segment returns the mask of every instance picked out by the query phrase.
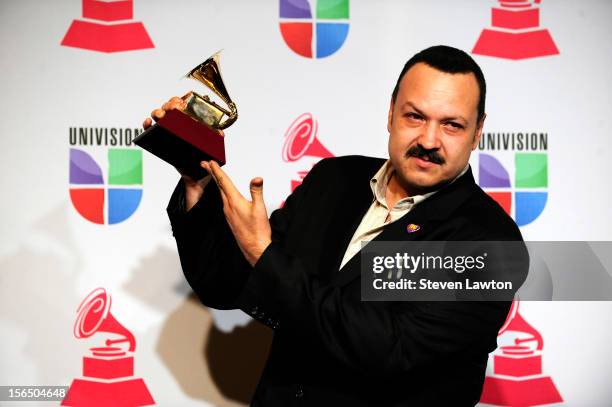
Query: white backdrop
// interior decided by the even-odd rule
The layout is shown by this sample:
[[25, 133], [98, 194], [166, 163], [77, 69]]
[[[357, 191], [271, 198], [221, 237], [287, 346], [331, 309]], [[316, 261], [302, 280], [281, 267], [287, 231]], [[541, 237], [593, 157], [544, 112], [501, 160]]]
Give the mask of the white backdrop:
[[[102, 338], [76, 339], [72, 330], [78, 304], [93, 288], [104, 287], [112, 297], [112, 314], [137, 337], [135, 376], [143, 378], [158, 405], [238, 405], [241, 398], [227, 389], [246, 381], [235, 367], [234, 339], [248, 340], [255, 329], [260, 342], [253, 343], [253, 352], [265, 353], [267, 333], [252, 327], [243, 313], [211, 311], [195, 303], [184, 283], [164, 207], [179, 177], [172, 167], [144, 151], [143, 155], [143, 196], [137, 211], [122, 223], [99, 225], [84, 219], [74, 208], [69, 195], [69, 148], [79, 148], [93, 156], [105, 172], [107, 146], [72, 146], [69, 142], [70, 127], [137, 128], [150, 111], [171, 96], [202, 88], [197, 82], [181, 79], [181, 75], [217, 50], [223, 49], [221, 65], [226, 85], [240, 112], [239, 120], [226, 132], [227, 170], [245, 194], [252, 176], [265, 178], [264, 194], [270, 211], [278, 206], [290, 192], [290, 182], [319, 159], [308, 156], [290, 164], [281, 158], [286, 129], [301, 113], [310, 112], [318, 122], [318, 140], [335, 155], [356, 154], [386, 157], [386, 117], [391, 90], [405, 61], [419, 50], [439, 43], [471, 51], [482, 29], [491, 26], [490, 13], [497, 1], [350, 1], [349, 34], [343, 46], [331, 56], [321, 59], [298, 56], [286, 45], [279, 31], [279, 1], [134, 0], [134, 20], [143, 22], [155, 48], [113, 53], [106, 53], [59, 45], [73, 19], [82, 19], [81, 1], [0, 1], [1, 74], [0, 123], [3, 198], [0, 243], [0, 385], [67, 385], [81, 374], [81, 360], [91, 346], [101, 346]], [[519, 60], [473, 55], [483, 69], [488, 83], [486, 132], [544, 132], [548, 134], [548, 199], [542, 214], [521, 229], [526, 240], [612, 240], [611, 191], [608, 173], [612, 155], [607, 127], [611, 109], [612, 61], [610, 57], [612, 3], [605, 1], [545, 0], [540, 7], [540, 27], [549, 29], [560, 54]], [[521, 315], [544, 336], [544, 373], [553, 379], [567, 406], [612, 406], [611, 374], [612, 304], [604, 302], [528, 302], [521, 304]], [[494, 153], [501, 159], [514, 152]], [[478, 167], [478, 152], [474, 153], [473, 166]], [[259, 360], [244, 362], [258, 367]], [[210, 347], [213, 330], [216, 347]]]

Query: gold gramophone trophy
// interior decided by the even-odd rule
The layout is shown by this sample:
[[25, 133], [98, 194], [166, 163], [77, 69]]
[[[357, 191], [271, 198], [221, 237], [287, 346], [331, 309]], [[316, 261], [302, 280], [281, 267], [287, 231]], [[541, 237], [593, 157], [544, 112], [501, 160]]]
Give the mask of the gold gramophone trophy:
[[196, 179], [202, 178], [206, 173], [199, 164], [202, 161], [216, 160], [221, 166], [226, 163], [225, 156], [224, 140], [219, 131], [228, 127], [235, 122], [238, 116], [236, 105], [232, 101], [223, 82], [219, 68], [219, 51], [211, 57], [190, 71], [186, 76], [202, 83], [220, 97], [227, 107], [221, 106], [207, 96], [202, 96], [192, 91], [186, 99], [186, 107], [182, 110], [170, 110], [155, 124], [134, 139], [134, 143], [176, 167], [180, 171]]

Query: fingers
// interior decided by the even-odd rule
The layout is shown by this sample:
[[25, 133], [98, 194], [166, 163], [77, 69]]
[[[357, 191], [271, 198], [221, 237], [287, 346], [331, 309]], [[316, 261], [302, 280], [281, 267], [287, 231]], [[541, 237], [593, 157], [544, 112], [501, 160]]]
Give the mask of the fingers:
[[150, 118], [146, 118], [143, 123], [143, 125], [142, 125], [145, 130], [151, 126], [152, 124], [152, 119]]
[[[151, 112], [151, 118], [156, 121], [157, 121], [164, 117], [165, 113], [170, 110], [176, 109], [183, 110], [186, 106], [186, 102], [181, 98], [175, 96], [170, 99], [161, 106], [161, 108], [156, 109]], [[153, 123], [150, 119], [146, 119], [142, 126], [146, 129]]]
[[263, 193], [263, 178], [259, 177], [255, 177], [257, 178], [252, 179], [250, 183], [250, 191], [253, 203], [257, 205], [264, 204]]
[[[228, 201], [237, 202], [244, 199], [231, 180], [227, 175], [215, 161], [207, 162], [201, 162], [201, 166], [211, 174], [219, 189], [223, 200], [224, 205], [226, 205]], [[250, 192], [253, 204], [265, 207], [263, 195], [263, 178], [257, 177], [250, 181]]]
[[212, 178], [218, 186], [222, 200], [223, 204], [224, 210], [229, 208], [228, 203], [228, 198], [223, 188], [222, 189], [221, 180], [217, 177], [222, 175], [218, 172], [224, 173], [218, 166], [216, 162], [215, 163], [219, 169], [216, 173], [212, 166], [213, 161], [208, 162], [202, 161], [200, 165], [211, 174]]
[[211, 173], [220, 190], [222, 195], [226, 195], [229, 200], [236, 200], [242, 197], [229, 177], [225, 173], [221, 168], [218, 163], [214, 161], [210, 161], [209, 165]]
[[185, 107], [186, 103], [183, 99], [175, 96], [162, 105], [162, 110], [166, 111], [174, 109], [182, 109]]
[[212, 174], [212, 169], [211, 171], [210, 164], [206, 161], [201, 161], [200, 164], [200, 166], [204, 169], [210, 174]]
[[165, 113], [166, 112], [162, 109], [156, 109], [151, 112], [151, 118], [156, 121], [157, 121], [164, 117]]

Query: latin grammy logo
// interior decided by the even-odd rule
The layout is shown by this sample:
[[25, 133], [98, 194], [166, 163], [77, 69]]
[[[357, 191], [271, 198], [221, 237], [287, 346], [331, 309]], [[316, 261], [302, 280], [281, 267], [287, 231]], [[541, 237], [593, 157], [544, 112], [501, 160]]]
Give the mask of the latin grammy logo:
[[[302, 113], [290, 126], [285, 134], [282, 156], [285, 162], [294, 162], [305, 156], [322, 158], [335, 157], [327, 148], [326, 149], [317, 138], [318, 124], [311, 113]], [[301, 183], [308, 171], [299, 171], [300, 180], [291, 180], [291, 191], [293, 192]]]
[[481, 399], [481, 403], [503, 406], [532, 406], [563, 402], [563, 400], [551, 378], [542, 374], [542, 361], [543, 339], [540, 333], [524, 319], [518, 311], [519, 301], [514, 299], [507, 319], [497, 335], [508, 334], [514, 336], [514, 345], [501, 346], [494, 352], [493, 361], [493, 367], [494, 375], [485, 378]]
[[499, 7], [493, 7], [491, 11], [492, 28], [483, 30], [472, 51], [475, 54], [498, 57], [515, 60], [560, 54], [548, 30], [540, 28], [540, 10], [537, 5], [541, 0], [534, 0], [534, 4], [529, 0], [499, 0]]
[[80, 305], [77, 311], [78, 315], [74, 327], [74, 334], [76, 338], [81, 339], [88, 338], [97, 333], [104, 332], [111, 334], [113, 338], [106, 338], [104, 346], [91, 348], [91, 355], [83, 357], [83, 378], [74, 379], [61, 405], [68, 406], [89, 406], [98, 407], [114, 405], [119, 406], [143, 406], [156, 404], [142, 379], [134, 377], [134, 363], [135, 339], [131, 332], [119, 323], [110, 312], [111, 299], [103, 288], [97, 288], [88, 295]]
[[153, 48], [154, 46], [142, 22], [131, 21], [133, 17], [133, 0], [82, 0], [82, 19], [74, 19], [60, 45], [110, 53], [114, 52]]

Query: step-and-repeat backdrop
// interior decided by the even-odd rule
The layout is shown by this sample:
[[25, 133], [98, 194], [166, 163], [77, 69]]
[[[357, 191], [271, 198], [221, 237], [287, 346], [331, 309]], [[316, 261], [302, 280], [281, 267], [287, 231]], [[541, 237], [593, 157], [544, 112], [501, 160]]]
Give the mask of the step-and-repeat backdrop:
[[[612, 241], [609, 116], [611, 110], [612, 60], [610, 56], [612, 3], [605, 1], [543, 0], [420, 1], [314, 0], [219, 1], [197, 0], [66, 0], [58, 1], [16, 0], [0, 2], [0, 42], [2, 203], [0, 245], [0, 385], [20, 387], [38, 385], [72, 386], [86, 406], [86, 394], [107, 393], [121, 399], [131, 393], [134, 405], [152, 403], [169, 406], [237, 406], [247, 404], [266, 356], [272, 334], [240, 311], [215, 311], [199, 304], [184, 281], [164, 207], [179, 177], [172, 167], [131, 143], [149, 112], [171, 96], [193, 90], [209, 93], [199, 82], [182, 78], [187, 71], [222, 48], [221, 67], [226, 86], [240, 113], [239, 121], [226, 131], [227, 170], [244, 194], [252, 177], [263, 176], [268, 210], [276, 209], [322, 157], [356, 154], [385, 157], [387, 145], [386, 117], [391, 91], [406, 59], [430, 45], [447, 44], [468, 51], [482, 67], [488, 82], [487, 116], [482, 143], [472, 156], [472, 167], [480, 185], [514, 217], [527, 240]], [[499, 338], [499, 343], [522, 343], [521, 353], [510, 355], [497, 351], [491, 355], [482, 402], [491, 405], [546, 405], [597, 406], [612, 405], [610, 344], [612, 340], [612, 304], [605, 302], [523, 302], [514, 304], [512, 317]]]

